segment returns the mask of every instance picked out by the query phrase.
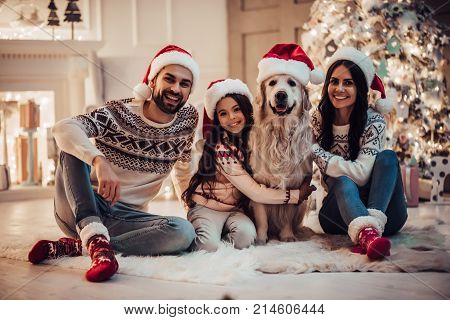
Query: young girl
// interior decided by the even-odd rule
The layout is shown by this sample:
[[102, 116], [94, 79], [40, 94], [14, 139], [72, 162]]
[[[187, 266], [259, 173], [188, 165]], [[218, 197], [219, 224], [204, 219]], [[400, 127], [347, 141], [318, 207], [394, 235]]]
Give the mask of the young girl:
[[[252, 97], [248, 88], [242, 81], [233, 79], [213, 81], [208, 88], [205, 99], [205, 120], [212, 119], [212, 125], [208, 126], [207, 121], [203, 125], [205, 144], [198, 170], [191, 180], [188, 188], [183, 194], [182, 198], [189, 208], [187, 218], [193, 225], [196, 232], [196, 237], [192, 245], [194, 250], [216, 251], [222, 240], [233, 243], [234, 247], [239, 249], [248, 247], [255, 242], [256, 232], [254, 224], [244, 213], [248, 205], [248, 198], [254, 201], [269, 204], [294, 204], [301, 203], [313, 191], [309, 185], [301, 190], [278, 190], [268, 188], [255, 182], [250, 175], [248, 147], [248, 139], [253, 120], [251, 101]], [[205, 129], [211, 129], [207, 134]]]
[[[379, 259], [390, 254], [390, 241], [380, 235], [391, 235], [399, 231], [406, 221], [407, 212], [398, 161], [394, 152], [390, 150], [384, 150], [385, 130], [385, 121], [381, 114], [390, 110], [389, 102], [385, 98], [384, 88], [380, 78], [376, 75], [372, 61], [366, 55], [354, 48], [346, 47], [337, 50], [330, 60], [321, 100], [312, 117], [312, 127], [317, 143], [312, 146], [313, 159], [321, 171], [328, 193], [319, 212], [319, 220], [324, 232], [335, 234], [348, 233], [352, 241], [357, 245], [352, 251], [366, 254], [371, 259]], [[381, 92], [382, 99], [377, 101], [374, 109], [368, 107], [368, 87]]]

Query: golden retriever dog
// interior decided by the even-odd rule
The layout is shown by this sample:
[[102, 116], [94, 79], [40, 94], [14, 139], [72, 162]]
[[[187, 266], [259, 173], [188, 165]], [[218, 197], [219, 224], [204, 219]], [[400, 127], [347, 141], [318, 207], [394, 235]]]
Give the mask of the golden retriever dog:
[[[309, 126], [310, 118], [309, 112], [311, 105], [306, 87], [293, 77], [289, 75], [274, 75], [262, 82], [258, 88], [258, 92], [255, 100], [254, 113], [255, 123], [250, 134], [249, 146], [251, 151], [250, 162], [253, 172], [253, 176], [256, 181], [269, 187], [287, 190], [300, 188], [302, 184], [309, 185], [312, 177], [312, 160], [310, 154], [310, 147], [312, 143], [312, 134]], [[257, 244], [265, 244], [269, 237], [277, 237], [282, 241], [291, 242], [297, 240], [295, 234], [299, 231], [306, 209], [306, 200], [300, 205], [286, 204], [274, 205], [250, 203], [254, 213], [257, 232]]]

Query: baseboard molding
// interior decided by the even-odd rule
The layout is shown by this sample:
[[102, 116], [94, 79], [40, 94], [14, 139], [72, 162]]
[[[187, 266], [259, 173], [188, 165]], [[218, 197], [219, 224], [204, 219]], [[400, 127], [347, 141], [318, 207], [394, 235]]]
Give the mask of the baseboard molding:
[[4, 191], [0, 191], [0, 202], [13, 201], [29, 200], [38, 199], [46, 199], [54, 197], [55, 190], [54, 186], [43, 187], [41, 186], [31, 186], [27, 187], [21, 186], [15, 186], [10, 189]]

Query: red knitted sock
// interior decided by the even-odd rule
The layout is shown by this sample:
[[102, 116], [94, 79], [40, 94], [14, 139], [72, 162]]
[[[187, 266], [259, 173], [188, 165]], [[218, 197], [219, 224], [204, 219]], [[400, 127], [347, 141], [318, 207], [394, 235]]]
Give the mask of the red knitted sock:
[[55, 259], [64, 256], [78, 256], [82, 255], [82, 244], [81, 240], [71, 238], [67, 238], [63, 237], [56, 241], [45, 240], [41, 240], [36, 243], [30, 251], [28, 255], [28, 259], [32, 264], [37, 264], [46, 259]]
[[99, 282], [107, 280], [111, 277], [117, 272], [118, 268], [118, 263], [109, 242], [105, 236], [101, 235], [96, 235], [89, 239], [88, 244], [88, 253], [92, 260], [91, 266], [85, 275], [87, 280], [93, 282]]
[[368, 257], [373, 260], [380, 259], [390, 255], [390, 249], [391, 245], [389, 239], [381, 237], [377, 230], [373, 227], [366, 227], [360, 231], [358, 239], [359, 239], [359, 245], [365, 250]]

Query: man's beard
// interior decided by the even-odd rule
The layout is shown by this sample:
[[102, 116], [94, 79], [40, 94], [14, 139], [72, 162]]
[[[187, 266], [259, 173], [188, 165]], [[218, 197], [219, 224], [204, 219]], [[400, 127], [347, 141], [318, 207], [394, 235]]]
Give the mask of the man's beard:
[[[170, 90], [167, 90], [163, 91], [159, 91], [159, 93], [155, 95], [156, 94], [152, 93], [152, 99], [159, 108], [162, 111], [167, 114], [176, 114], [181, 108], [184, 104], [185, 102], [182, 98], [182, 94], [173, 94]], [[173, 105], [166, 105], [163, 100], [164, 94], [165, 94], [167, 93], [180, 98], [180, 102], [176, 105], [172, 106]]]

